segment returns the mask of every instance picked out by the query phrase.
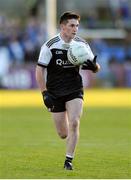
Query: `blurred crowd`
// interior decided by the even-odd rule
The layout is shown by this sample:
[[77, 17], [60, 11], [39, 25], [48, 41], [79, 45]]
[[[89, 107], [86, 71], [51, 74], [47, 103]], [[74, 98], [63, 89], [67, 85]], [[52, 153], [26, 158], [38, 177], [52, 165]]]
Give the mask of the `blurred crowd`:
[[13, 63], [17, 64], [21, 64], [23, 63], [36, 61], [37, 55], [41, 45], [46, 40], [47, 34], [46, 36], [46, 31], [44, 25], [36, 18], [29, 18], [25, 24], [26, 25], [22, 25], [20, 21], [16, 19], [12, 20], [7, 19], [4, 17], [0, 17], [0, 56], [2, 56], [3, 61], [9, 61], [9, 63], [13, 64]]
[[113, 43], [110, 39], [110, 41], [106, 41], [101, 39], [97, 39], [97, 40], [92, 41], [91, 45], [95, 51], [96, 54], [98, 54], [98, 61], [101, 65], [101, 70], [98, 74], [98, 79], [103, 81], [99, 81], [105, 86], [118, 87], [131, 87], [131, 43], [128, 42], [128, 40], [118, 40]]
[[110, 28], [125, 28], [130, 27], [131, 29], [131, 10], [130, 12], [131, 7], [131, 3], [129, 3], [129, 0], [110, 0], [106, 1], [107, 5], [105, 7], [101, 6], [96, 7], [96, 9], [92, 11], [92, 9], [89, 9], [86, 15], [86, 18], [87, 20], [85, 24], [89, 28], [106, 28], [110, 26]]
[[[37, 61], [41, 45], [47, 40], [47, 34], [45, 24], [41, 22], [36, 18], [32, 17], [28, 18], [23, 24], [18, 20], [10, 20], [0, 15], [0, 79], [8, 73], [10, 67], [14, 66], [20, 66], [24, 64], [32, 63], [36, 63]], [[120, 43], [113, 42], [109, 42], [103, 39], [95, 39], [90, 41], [90, 44], [96, 55], [98, 55], [98, 60], [101, 65], [102, 69], [97, 76], [97, 82], [99, 85], [117, 87], [131, 87], [131, 41], [124, 41]]]

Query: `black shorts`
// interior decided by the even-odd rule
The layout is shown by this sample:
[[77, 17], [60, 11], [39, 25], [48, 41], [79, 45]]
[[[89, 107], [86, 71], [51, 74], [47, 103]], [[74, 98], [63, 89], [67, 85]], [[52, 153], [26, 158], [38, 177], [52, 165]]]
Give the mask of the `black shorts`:
[[55, 99], [53, 99], [53, 103], [54, 107], [51, 111], [52, 112], [64, 112], [66, 109], [65, 105], [67, 101], [71, 101], [70, 100], [78, 98], [83, 99], [83, 90], [81, 90], [76, 92], [75, 92], [68, 95], [63, 96]]

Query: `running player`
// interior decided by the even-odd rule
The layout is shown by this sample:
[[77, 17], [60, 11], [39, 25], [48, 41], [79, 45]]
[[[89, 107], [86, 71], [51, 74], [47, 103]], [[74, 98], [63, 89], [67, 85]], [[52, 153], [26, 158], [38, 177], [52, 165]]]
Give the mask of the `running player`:
[[41, 92], [42, 93], [44, 102], [46, 106], [51, 113], [54, 120], [57, 132], [59, 136], [67, 141], [66, 156], [64, 164], [64, 168], [68, 170], [73, 170], [72, 159], [73, 161], [76, 146], [79, 136], [79, 130], [80, 118], [82, 114], [83, 106], [83, 88], [82, 79], [79, 73], [80, 66], [75, 66], [68, 61], [67, 56], [67, 51], [70, 45], [77, 43], [83, 43], [87, 45], [92, 57], [92, 61], [88, 60], [81, 68], [86, 69], [96, 72], [98, 71], [100, 66], [96, 61], [96, 56], [94, 56], [89, 46], [86, 41], [77, 36], [76, 36], [78, 29], [80, 18], [78, 14], [71, 12], [65, 12], [60, 18], [60, 33], [51, 39], [44, 43], [41, 49], [36, 69], [36, 79]]

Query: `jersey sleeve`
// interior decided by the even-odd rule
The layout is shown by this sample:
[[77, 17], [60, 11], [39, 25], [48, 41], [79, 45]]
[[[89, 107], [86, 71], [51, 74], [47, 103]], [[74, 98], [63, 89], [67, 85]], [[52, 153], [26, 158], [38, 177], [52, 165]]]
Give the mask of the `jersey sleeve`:
[[49, 48], [44, 44], [41, 48], [38, 60], [38, 63], [36, 63], [40, 66], [47, 67], [52, 57], [52, 54]]

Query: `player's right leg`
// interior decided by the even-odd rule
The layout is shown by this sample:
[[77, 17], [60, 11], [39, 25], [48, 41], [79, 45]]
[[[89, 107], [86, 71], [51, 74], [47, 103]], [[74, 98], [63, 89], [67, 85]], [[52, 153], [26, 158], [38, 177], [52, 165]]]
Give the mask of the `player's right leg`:
[[66, 111], [62, 112], [53, 113], [55, 112], [52, 113], [53, 118], [56, 128], [58, 135], [63, 139], [67, 137], [68, 135], [68, 123]]

